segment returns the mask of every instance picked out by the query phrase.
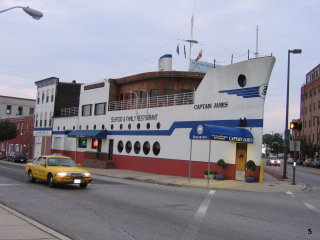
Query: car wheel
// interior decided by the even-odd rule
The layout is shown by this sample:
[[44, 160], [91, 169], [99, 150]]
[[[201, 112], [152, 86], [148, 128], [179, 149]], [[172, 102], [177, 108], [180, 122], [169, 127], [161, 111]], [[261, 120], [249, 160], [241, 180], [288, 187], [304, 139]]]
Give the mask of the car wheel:
[[55, 186], [55, 182], [53, 177], [52, 174], [49, 174], [48, 177], [48, 184], [50, 187], [54, 187]]
[[88, 184], [86, 183], [80, 183], [80, 188], [84, 188], [83, 189], [87, 187]]
[[28, 174], [28, 178], [29, 182], [34, 183], [36, 179], [34, 178], [31, 170], [29, 170]]

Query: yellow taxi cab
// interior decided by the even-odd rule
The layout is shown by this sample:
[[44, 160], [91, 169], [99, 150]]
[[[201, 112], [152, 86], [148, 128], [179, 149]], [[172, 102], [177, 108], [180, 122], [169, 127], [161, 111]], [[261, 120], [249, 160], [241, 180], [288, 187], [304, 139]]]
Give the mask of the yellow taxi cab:
[[55, 155], [48, 155], [42, 156], [36, 159], [31, 163], [27, 163], [25, 167], [25, 172], [28, 176], [29, 182], [35, 182], [36, 179], [47, 181], [50, 187], [53, 187], [57, 184], [79, 184], [80, 188], [86, 188], [88, 184], [92, 181], [92, 176], [88, 171], [76, 164], [73, 160], [68, 157], [54, 154]]

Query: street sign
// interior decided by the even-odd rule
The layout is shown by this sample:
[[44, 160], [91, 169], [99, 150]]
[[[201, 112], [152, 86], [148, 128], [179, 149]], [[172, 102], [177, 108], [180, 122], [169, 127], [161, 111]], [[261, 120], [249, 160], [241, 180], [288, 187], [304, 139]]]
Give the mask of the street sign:
[[290, 151], [300, 151], [300, 141], [290, 141]]

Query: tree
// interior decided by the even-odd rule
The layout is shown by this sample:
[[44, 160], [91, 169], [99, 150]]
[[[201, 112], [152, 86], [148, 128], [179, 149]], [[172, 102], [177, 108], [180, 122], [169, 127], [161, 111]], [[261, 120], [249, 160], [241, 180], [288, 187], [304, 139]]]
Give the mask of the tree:
[[16, 137], [17, 135], [17, 129], [16, 125], [8, 120], [1, 120], [0, 123], [0, 141], [3, 141], [10, 140]]
[[282, 137], [282, 134], [276, 133], [274, 134], [264, 134], [263, 137], [263, 144], [266, 144], [268, 149], [270, 149], [270, 152], [276, 154], [282, 153], [284, 150], [284, 141]]
[[316, 149], [316, 145], [313, 144], [309, 141], [308, 141], [306, 137], [303, 137], [301, 140], [301, 153], [305, 158], [309, 158], [309, 157], [313, 158], [315, 155]]

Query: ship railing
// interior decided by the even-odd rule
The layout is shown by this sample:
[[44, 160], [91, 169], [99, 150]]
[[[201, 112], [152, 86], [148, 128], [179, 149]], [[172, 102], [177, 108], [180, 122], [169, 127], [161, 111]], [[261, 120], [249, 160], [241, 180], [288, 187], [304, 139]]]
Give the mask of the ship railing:
[[79, 108], [77, 107], [71, 107], [69, 108], [62, 108], [61, 111], [61, 116], [77, 116], [78, 114], [78, 112]]
[[109, 102], [108, 109], [110, 111], [128, 110], [133, 109], [149, 108], [162, 107], [173, 106], [182, 105], [193, 104], [194, 102], [194, 92], [188, 92], [186, 93], [174, 94], [168, 95], [140, 98], [133, 98], [128, 100], [116, 101]]

